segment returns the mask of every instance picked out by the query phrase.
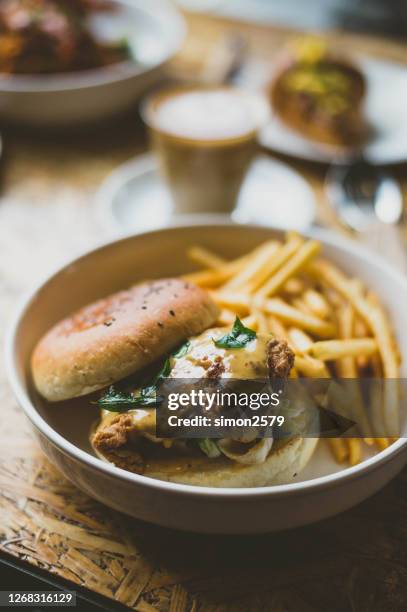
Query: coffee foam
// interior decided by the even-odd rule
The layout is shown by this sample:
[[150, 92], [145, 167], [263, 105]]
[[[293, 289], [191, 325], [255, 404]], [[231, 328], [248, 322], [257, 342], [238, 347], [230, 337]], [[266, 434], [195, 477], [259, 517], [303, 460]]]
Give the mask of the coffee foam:
[[178, 92], [164, 99], [157, 107], [155, 111], [154, 122], [157, 129], [184, 138], [200, 140], [223, 140], [241, 137], [256, 130], [262, 121], [261, 105], [256, 97], [239, 91], [222, 89], [217, 90]]

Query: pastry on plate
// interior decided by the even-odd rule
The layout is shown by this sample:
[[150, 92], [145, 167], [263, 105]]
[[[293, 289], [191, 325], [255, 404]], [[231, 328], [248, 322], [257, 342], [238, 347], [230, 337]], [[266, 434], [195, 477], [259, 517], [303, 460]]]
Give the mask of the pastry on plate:
[[294, 43], [284, 53], [279, 63], [270, 87], [270, 95], [274, 111], [283, 122], [295, 131], [312, 140], [342, 148], [357, 147], [365, 141], [368, 131], [363, 109], [363, 104], [366, 91], [366, 81], [360, 69], [347, 58], [339, 56], [330, 51], [322, 39], [308, 38]]

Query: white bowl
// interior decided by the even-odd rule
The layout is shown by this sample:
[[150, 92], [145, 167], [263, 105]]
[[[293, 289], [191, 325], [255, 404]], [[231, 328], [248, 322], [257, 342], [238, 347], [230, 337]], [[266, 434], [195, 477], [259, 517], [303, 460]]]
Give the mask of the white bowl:
[[118, 38], [126, 36], [134, 47], [137, 56], [135, 61], [127, 61], [96, 69], [64, 74], [46, 75], [13, 75], [0, 78], [0, 116], [2, 120], [45, 126], [63, 125], [98, 120], [129, 108], [147, 88], [157, 82], [164, 66], [179, 50], [183, 42], [186, 30], [183, 18], [173, 5], [167, 0], [115, 0], [125, 13], [125, 19], [111, 16], [101, 25], [114, 38], [114, 32]]
[[[102, 461], [93, 454], [88, 441], [89, 428], [98, 414], [86, 398], [72, 409], [62, 405], [48, 405], [39, 398], [32, 386], [29, 367], [30, 357], [34, 345], [46, 330], [60, 318], [90, 301], [127, 286], [139, 279], [179, 274], [191, 269], [184, 255], [188, 245], [199, 243], [229, 257], [244, 253], [277, 232], [263, 227], [234, 225], [220, 221], [216, 224], [180, 226], [128, 237], [90, 252], [54, 274], [28, 297], [20, 307], [7, 340], [7, 370], [14, 392], [29, 419], [45, 453], [66, 477], [91, 496], [116, 509], [143, 520], [173, 528], [212, 533], [253, 533], [285, 529], [316, 521], [347, 509], [380, 489], [404, 466], [407, 460], [407, 442], [401, 438], [390, 447], [355, 466], [340, 470], [319, 451], [314, 457], [305, 474], [300, 474], [295, 482], [286, 485], [245, 489], [207, 488], [169, 483], [126, 472]], [[407, 359], [407, 280], [379, 258], [355, 244], [329, 232], [317, 231], [312, 234], [323, 242], [325, 255], [335, 261], [346, 271], [361, 278], [381, 296], [392, 317], [405, 363]]]

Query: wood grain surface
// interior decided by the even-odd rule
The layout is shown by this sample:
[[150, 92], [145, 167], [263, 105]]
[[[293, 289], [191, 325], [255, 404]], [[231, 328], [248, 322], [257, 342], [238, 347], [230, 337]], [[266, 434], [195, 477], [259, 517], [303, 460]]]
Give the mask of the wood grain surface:
[[[210, 537], [169, 531], [130, 519], [97, 503], [72, 486], [47, 461], [32, 438], [29, 425], [11, 394], [2, 367], [0, 371], [0, 546], [2, 550], [123, 603], [140, 612], [165, 611], [247, 611], [297, 612], [350, 610], [356, 612], [407, 610], [407, 474], [406, 470], [378, 494], [345, 514], [312, 526], [284, 533], [256, 537]], [[91, 131], [56, 135], [10, 129], [4, 132], [5, 150], [0, 217], [0, 334], [4, 337], [6, 323], [22, 293], [60, 263], [108, 238], [108, 233], [96, 220], [92, 203], [96, 187], [110, 169], [145, 148], [144, 135], [135, 114], [118, 123]], [[229, 22], [194, 16], [189, 19], [191, 30], [185, 49], [173, 65], [173, 71], [189, 73], [225, 29], [237, 27]], [[272, 55], [289, 33], [281, 29], [241, 25], [250, 37], [252, 53]], [[395, 59], [406, 59], [406, 48], [395, 44], [337, 34], [337, 43]], [[314, 184], [319, 200], [319, 219], [330, 225], [333, 221], [322, 197], [323, 169], [309, 164], [293, 164]], [[401, 179], [406, 168], [398, 168]]]

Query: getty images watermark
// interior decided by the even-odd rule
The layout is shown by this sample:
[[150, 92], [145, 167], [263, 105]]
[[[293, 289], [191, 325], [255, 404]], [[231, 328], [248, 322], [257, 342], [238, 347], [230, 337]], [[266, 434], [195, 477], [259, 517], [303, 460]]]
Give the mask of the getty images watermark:
[[166, 378], [157, 387], [157, 433], [158, 437], [180, 438], [221, 437], [254, 434], [260, 437], [280, 437], [300, 434], [306, 437], [401, 437], [405, 431], [407, 386], [406, 380], [377, 379], [303, 379], [274, 380], [208, 379], [176, 379]]

